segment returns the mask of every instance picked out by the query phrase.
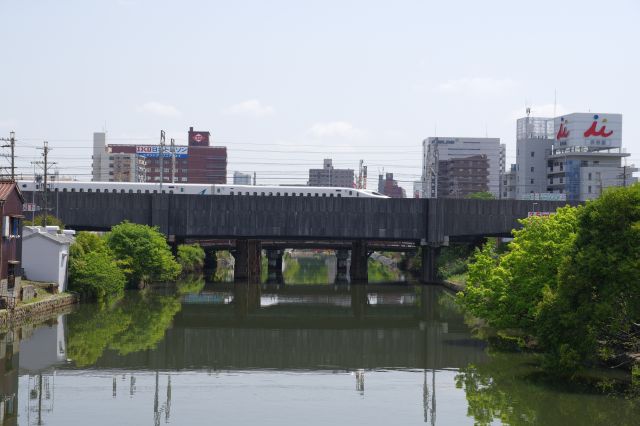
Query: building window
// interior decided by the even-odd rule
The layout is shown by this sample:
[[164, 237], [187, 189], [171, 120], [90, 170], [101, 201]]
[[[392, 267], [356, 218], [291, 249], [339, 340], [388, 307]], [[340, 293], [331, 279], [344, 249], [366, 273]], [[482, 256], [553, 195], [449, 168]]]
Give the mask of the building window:
[[534, 172], [534, 168], [533, 165], [530, 169], [531, 172]]
[[592, 186], [589, 185], [588, 188], [588, 193], [591, 194], [592, 192]]
[[591, 181], [592, 179], [592, 173], [588, 173], [588, 180]]
[[535, 156], [535, 152], [532, 151], [531, 153], [531, 157], [534, 157]]
[[534, 184], [534, 179], [530, 179], [530, 183], [533, 184]]

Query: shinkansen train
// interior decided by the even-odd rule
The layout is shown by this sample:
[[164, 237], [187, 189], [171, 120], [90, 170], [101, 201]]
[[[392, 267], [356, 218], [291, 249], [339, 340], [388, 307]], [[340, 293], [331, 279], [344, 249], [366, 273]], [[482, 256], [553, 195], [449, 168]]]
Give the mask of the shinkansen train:
[[[299, 197], [335, 197], [390, 198], [372, 190], [339, 187], [276, 186], [227, 185], [209, 184], [195, 184], [165, 183], [161, 186], [157, 183], [119, 182], [92, 182], [58, 181], [48, 184], [49, 192], [128, 193], [162, 193], [212, 195], [276, 196]], [[43, 190], [43, 183], [38, 183], [31, 181], [17, 181], [21, 190], [30, 192]]]

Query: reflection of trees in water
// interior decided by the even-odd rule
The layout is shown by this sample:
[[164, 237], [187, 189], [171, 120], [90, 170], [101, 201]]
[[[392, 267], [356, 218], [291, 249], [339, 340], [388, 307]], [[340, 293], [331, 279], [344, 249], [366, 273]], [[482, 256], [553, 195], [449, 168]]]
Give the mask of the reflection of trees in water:
[[[609, 425], [626, 425], [637, 424], [637, 420], [640, 415], [640, 401], [605, 395], [596, 391], [597, 385], [593, 381], [566, 385], [548, 381], [542, 377], [529, 356], [521, 354], [496, 353], [491, 356], [490, 362], [478, 365], [471, 364], [460, 370], [456, 378], [456, 387], [464, 389], [468, 404], [468, 416], [473, 417], [476, 425], [488, 425], [498, 420], [504, 424], [515, 425], [566, 425], [570, 424]], [[610, 380], [600, 379], [602, 383], [611, 383]]]
[[112, 349], [123, 355], [133, 352], [154, 348], [163, 337], [166, 330], [170, 325], [175, 315], [181, 308], [180, 299], [176, 296], [159, 295], [150, 292], [140, 293], [130, 292], [124, 299], [109, 306], [85, 305], [68, 317], [68, 329], [69, 333], [67, 349], [68, 356], [74, 361], [77, 366], [86, 366], [95, 363], [106, 349]]
[[299, 257], [295, 258], [290, 256], [285, 256], [284, 261], [284, 267], [283, 276], [285, 283], [304, 284], [325, 284], [333, 281], [328, 275], [328, 266], [326, 262], [327, 255], [317, 255], [310, 257]]
[[371, 282], [383, 282], [396, 281], [401, 280], [401, 272], [396, 268], [391, 267], [383, 264], [373, 259], [369, 259], [368, 264], [368, 280]]

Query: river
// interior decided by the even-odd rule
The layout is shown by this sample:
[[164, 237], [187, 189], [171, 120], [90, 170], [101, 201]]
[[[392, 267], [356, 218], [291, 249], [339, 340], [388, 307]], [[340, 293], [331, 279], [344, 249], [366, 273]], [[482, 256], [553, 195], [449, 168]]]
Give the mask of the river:
[[539, 378], [539, 368], [533, 355], [497, 353], [473, 336], [472, 328], [455, 306], [453, 295], [441, 287], [408, 284], [400, 272], [377, 266], [373, 269], [369, 286], [334, 282], [331, 256], [316, 254], [287, 259], [283, 273], [284, 282], [255, 285], [241, 283], [207, 282], [196, 278], [142, 292], [129, 292], [122, 300], [102, 306], [86, 304], [41, 324], [19, 327], [0, 334], [0, 411], [3, 425], [144, 425], [148, 424], [201, 425], [217, 424], [250, 425], [420, 425], [511, 424], [568, 425], [638, 425], [640, 409], [635, 401], [574, 387], [554, 386]]

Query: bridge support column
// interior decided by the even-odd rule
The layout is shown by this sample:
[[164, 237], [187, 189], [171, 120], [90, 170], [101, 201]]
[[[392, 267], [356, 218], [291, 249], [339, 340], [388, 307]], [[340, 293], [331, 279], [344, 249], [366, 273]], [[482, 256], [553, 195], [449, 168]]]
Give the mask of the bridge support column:
[[350, 276], [352, 282], [367, 282], [368, 278], [368, 255], [366, 243], [364, 240], [353, 241], [351, 253]]
[[236, 247], [233, 253], [235, 259], [234, 272], [234, 281], [246, 281], [250, 283], [260, 283], [261, 259], [261, 245], [259, 240], [250, 240], [240, 239], [236, 241]]
[[433, 283], [437, 281], [437, 259], [439, 255], [440, 251], [440, 247], [436, 246], [426, 245], [422, 247], [421, 256], [422, 264], [421, 277], [421, 281], [425, 283]]
[[268, 261], [268, 283], [279, 284], [283, 282], [282, 268], [283, 262], [283, 258], [284, 250], [276, 249], [270, 249], [266, 250], [266, 254]]
[[337, 266], [336, 271], [335, 283], [344, 283], [348, 282], [348, 269], [349, 251], [345, 249], [336, 249]]

